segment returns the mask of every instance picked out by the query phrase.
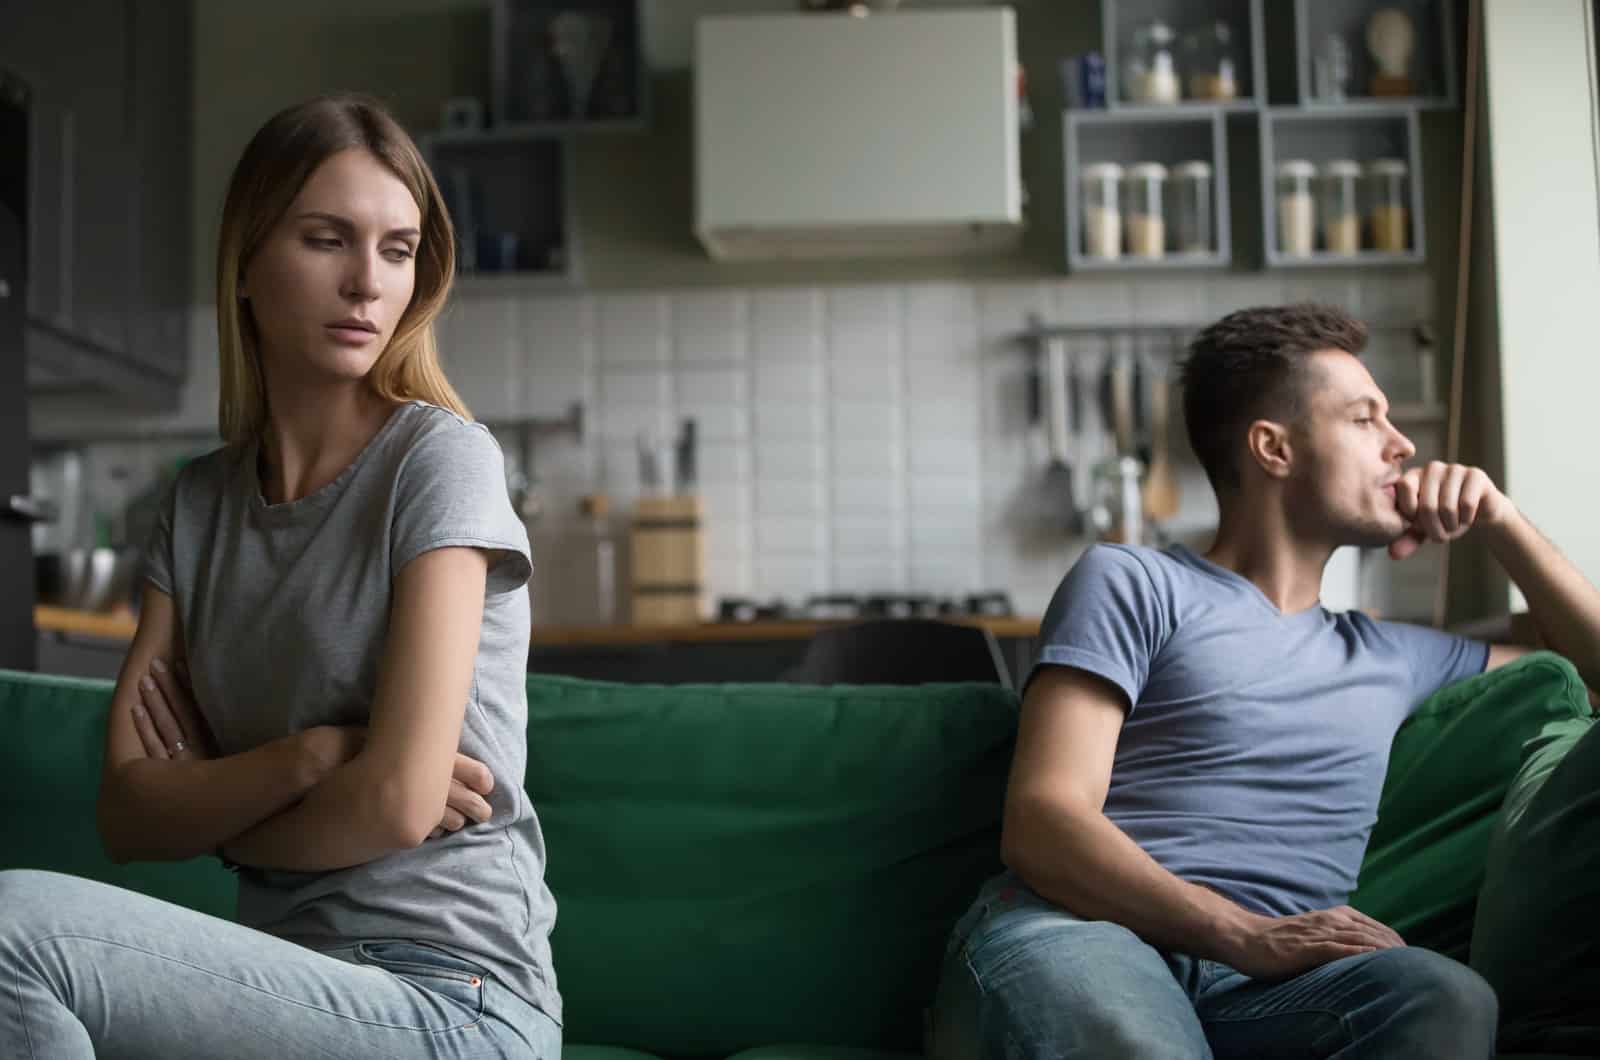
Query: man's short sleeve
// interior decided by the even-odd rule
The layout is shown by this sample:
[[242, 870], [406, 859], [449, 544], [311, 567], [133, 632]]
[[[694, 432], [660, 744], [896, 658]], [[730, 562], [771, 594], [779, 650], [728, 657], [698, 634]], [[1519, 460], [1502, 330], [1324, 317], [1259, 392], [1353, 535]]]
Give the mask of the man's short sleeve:
[[398, 482], [391, 541], [391, 570], [396, 574], [415, 557], [435, 548], [459, 546], [483, 548], [491, 552], [487, 591], [490, 595], [511, 591], [525, 584], [533, 571], [526, 529], [511, 507], [500, 448], [488, 429], [477, 423], [454, 423], [447, 428], [423, 437], [406, 456]]
[[1111, 682], [1126, 694], [1130, 710], [1136, 705], [1149, 676], [1151, 661], [1168, 635], [1169, 619], [1151, 576], [1133, 550], [1119, 546], [1096, 545], [1089, 548], [1062, 580], [1041, 622], [1040, 646], [1029, 683], [1043, 665], [1064, 665], [1079, 668]]
[[1413, 709], [1439, 689], [1483, 672], [1487, 663], [1489, 646], [1484, 642], [1414, 624], [1384, 621], [1378, 624], [1398, 646], [1410, 666], [1413, 682], [1409, 706]]

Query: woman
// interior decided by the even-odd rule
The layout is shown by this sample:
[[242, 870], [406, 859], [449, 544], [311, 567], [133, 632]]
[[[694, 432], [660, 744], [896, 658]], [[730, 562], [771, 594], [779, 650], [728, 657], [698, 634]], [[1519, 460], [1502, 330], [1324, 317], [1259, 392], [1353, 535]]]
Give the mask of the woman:
[[486, 429], [470, 420], [439, 368], [432, 327], [452, 284], [454, 236], [439, 191], [412, 141], [377, 104], [357, 96], [316, 99], [273, 116], [248, 145], [229, 183], [217, 267], [222, 448], [184, 467], [149, 547], [141, 618], [112, 699], [99, 807], [100, 832], [113, 859], [178, 859], [216, 852], [239, 869], [238, 924], [86, 880], [29, 870], [0, 873], [0, 1056], [13, 1057], [510, 1057], [559, 1058], [561, 1009], [547, 943], [555, 905], [543, 881], [543, 836], [524, 790], [529, 541], [508, 500], [499, 448]]

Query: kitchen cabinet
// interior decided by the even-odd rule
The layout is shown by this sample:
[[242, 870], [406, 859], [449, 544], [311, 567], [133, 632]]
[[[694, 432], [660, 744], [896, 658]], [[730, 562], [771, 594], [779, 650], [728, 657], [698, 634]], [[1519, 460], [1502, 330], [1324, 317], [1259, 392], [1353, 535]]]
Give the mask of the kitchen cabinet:
[[104, 390], [134, 406], [158, 408], [174, 402], [187, 360], [184, 305], [189, 289], [190, 6], [182, 0], [77, 0], [72, 4], [25, 4], [0, 7], [0, 63], [30, 84], [34, 102], [29, 170], [28, 266], [31, 280], [25, 339], [32, 391]]

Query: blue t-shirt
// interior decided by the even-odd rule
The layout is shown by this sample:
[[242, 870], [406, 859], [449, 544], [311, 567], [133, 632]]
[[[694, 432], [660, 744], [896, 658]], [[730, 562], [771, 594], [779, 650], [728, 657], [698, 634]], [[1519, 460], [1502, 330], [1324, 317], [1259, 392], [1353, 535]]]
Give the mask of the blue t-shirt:
[[1036, 667], [1054, 664], [1080, 668], [1116, 684], [1131, 703], [1118, 742], [1104, 813], [1161, 865], [1179, 878], [1208, 887], [1257, 913], [1287, 915], [1344, 904], [1352, 892], [1375, 817], [1393, 736], [1411, 711], [1438, 688], [1484, 671], [1488, 645], [1419, 626], [1373, 620], [1360, 612], [1330, 613], [1320, 606], [1285, 616], [1252, 582], [1179, 546], [1164, 550], [1098, 544], [1087, 551], [1062, 581], [1043, 619]]

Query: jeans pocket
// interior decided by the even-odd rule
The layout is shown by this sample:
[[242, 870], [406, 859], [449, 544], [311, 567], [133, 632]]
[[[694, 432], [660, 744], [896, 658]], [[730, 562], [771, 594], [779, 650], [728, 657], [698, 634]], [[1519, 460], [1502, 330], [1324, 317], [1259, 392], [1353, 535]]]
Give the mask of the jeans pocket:
[[360, 943], [355, 947], [356, 960], [360, 963], [380, 968], [461, 1005], [469, 1010], [473, 1022], [483, 1015], [483, 984], [489, 973], [484, 967], [434, 946], [407, 940], [373, 940]]

